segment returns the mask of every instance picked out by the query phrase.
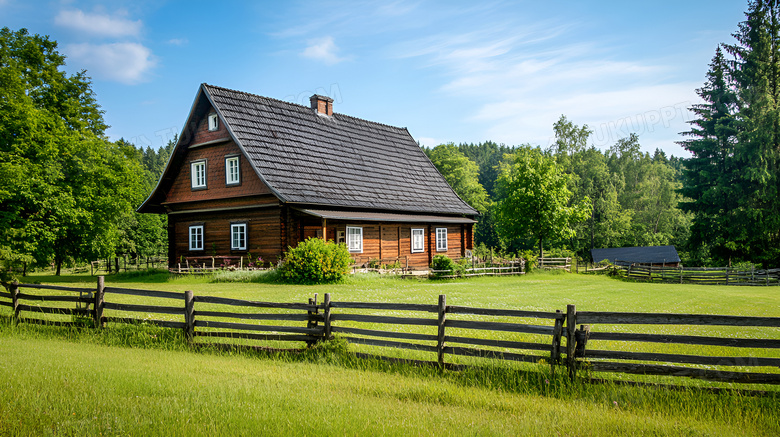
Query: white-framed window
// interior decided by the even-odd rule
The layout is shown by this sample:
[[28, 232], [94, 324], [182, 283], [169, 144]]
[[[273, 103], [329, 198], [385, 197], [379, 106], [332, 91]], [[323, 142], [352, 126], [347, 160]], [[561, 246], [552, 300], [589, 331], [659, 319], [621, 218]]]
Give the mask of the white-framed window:
[[226, 185], [234, 185], [240, 183], [240, 175], [239, 156], [232, 156], [226, 158], [225, 162], [226, 180]]
[[246, 250], [247, 244], [247, 233], [246, 231], [247, 227], [246, 223], [242, 223], [238, 224], [231, 224], [231, 250]]
[[203, 250], [204, 246], [204, 238], [203, 225], [198, 225], [194, 226], [189, 226], [189, 250]]
[[218, 117], [216, 113], [213, 113], [208, 116], [208, 130], [211, 131], [216, 131], [218, 128]]
[[447, 251], [447, 228], [436, 228], [436, 251]]
[[200, 161], [196, 161], [191, 163], [191, 186], [193, 189], [206, 188], [207, 185], [206, 180], [206, 160], [202, 160]]
[[424, 252], [425, 229], [419, 228], [421, 229], [416, 229], [412, 228], [411, 231], [411, 253], [417, 253]]
[[346, 227], [347, 239], [347, 245], [349, 252], [362, 253], [363, 251], [363, 231], [362, 227], [350, 227]]

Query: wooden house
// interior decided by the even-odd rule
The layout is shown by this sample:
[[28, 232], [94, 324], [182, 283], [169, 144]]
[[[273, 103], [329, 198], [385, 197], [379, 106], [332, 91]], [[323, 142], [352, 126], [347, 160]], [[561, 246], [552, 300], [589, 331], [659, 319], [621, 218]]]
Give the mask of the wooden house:
[[458, 258], [473, 246], [473, 217], [479, 213], [457, 196], [405, 128], [398, 128], [333, 112], [333, 99], [318, 95], [312, 96], [310, 107], [214, 86], [201, 84], [185, 126], [158, 184], [138, 212], [168, 214], [169, 264], [173, 266], [183, 257], [244, 256], [262, 257], [265, 261], [276, 262], [287, 248], [309, 237], [318, 237], [345, 243], [357, 261], [398, 258], [402, 264], [414, 268], [427, 268], [436, 253]]

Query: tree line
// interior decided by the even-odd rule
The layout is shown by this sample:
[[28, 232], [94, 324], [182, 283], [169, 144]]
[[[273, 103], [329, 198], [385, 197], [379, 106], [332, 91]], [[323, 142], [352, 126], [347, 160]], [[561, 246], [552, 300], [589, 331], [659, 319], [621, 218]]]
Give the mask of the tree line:
[[[505, 253], [567, 251], [587, 258], [591, 248], [632, 246], [675, 245], [688, 265], [729, 265], [735, 262], [750, 262], [773, 266], [780, 264], [780, 25], [780, 0], [750, 0], [744, 21], [739, 24], [732, 43], [717, 46], [703, 86], [697, 92], [704, 102], [690, 108], [696, 116], [680, 144], [692, 154], [687, 158], [669, 157], [661, 150], [643, 153], [638, 135], [632, 134], [601, 151], [590, 144], [591, 130], [562, 116], [553, 126], [555, 141], [546, 149], [529, 145], [509, 146], [488, 141], [475, 144], [444, 144], [424, 151], [458, 194], [480, 212], [474, 238], [479, 248], [494, 248]], [[54, 265], [58, 273], [64, 264], [125, 254], [147, 256], [167, 251], [167, 218], [163, 215], [137, 214], [135, 210], [156, 185], [176, 141], [160, 149], [139, 149], [124, 140], [110, 141], [105, 134], [107, 126], [85, 70], [68, 76], [62, 69], [66, 58], [57, 51], [57, 43], [47, 37], [4, 28], [0, 30], [0, 264], [4, 273], [12, 266], [27, 268]]]
[[676, 245], [685, 263], [700, 265], [730, 265], [741, 262], [769, 266], [780, 266], [780, 24], [780, 0], [754, 0], [748, 2], [746, 17], [733, 35], [735, 43], [718, 45], [703, 86], [696, 91], [704, 103], [692, 105], [693, 119], [679, 144], [692, 154], [687, 158], [667, 157], [661, 149], [652, 154], [641, 152], [638, 135], [632, 134], [603, 151], [587, 145], [591, 132], [587, 126], [577, 126], [563, 116], [554, 124], [555, 142], [547, 150], [529, 146], [510, 147], [489, 142], [474, 144], [444, 144], [425, 151], [458, 194], [482, 213], [474, 236], [477, 244], [515, 252], [535, 247], [540, 254], [543, 248], [568, 250], [584, 256], [590, 248], [635, 246]]
[[489, 141], [476, 144], [445, 144], [426, 149], [429, 158], [463, 199], [481, 212], [475, 231], [475, 245], [498, 248], [503, 252], [515, 253], [532, 250], [538, 255], [543, 250], [565, 249], [587, 258], [591, 248], [637, 246], [670, 245], [684, 247], [689, 235], [691, 215], [679, 209], [683, 161], [658, 150], [651, 154], [642, 151], [638, 136], [632, 134], [603, 151], [587, 144], [592, 132], [586, 125], [578, 126], [563, 116], [554, 124], [555, 142], [547, 149], [525, 145], [510, 147]]
[[44, 36], [30, 35], [25, 28], [15, 32], [3, 27], [0, 31], [0, 262], [5, 273], [10, 267], [30, 268], [54, 265], [58, 275], [63, 264], [109, 257], [119, 254], [150, 255], [164, 252], [167, 245], [166, 216], [136, 214], [135, 209], [148, 195], [155, 184], [170, 153], [173, 144], [159, 150], [140, 150], [124, 140], [110, 142], [104, 133], [107, 127], [85, 71], [69, 75], [62, 71], [66, 58], [57, 51], [57, 43]]

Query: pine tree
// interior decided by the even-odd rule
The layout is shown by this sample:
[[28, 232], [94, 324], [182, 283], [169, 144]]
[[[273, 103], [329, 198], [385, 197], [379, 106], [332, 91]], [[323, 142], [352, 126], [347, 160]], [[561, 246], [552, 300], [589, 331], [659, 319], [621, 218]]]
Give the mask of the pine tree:
[[692, 126], [691, 131], [683, 133], [691, 138], [678, 143], [692, 153], [692, 157], [686, 160], [683, 172], [683, 187], [680, 191], [689, 201], [680, 203], [681, 208], [694, 214], [689, 245], [693, 248], [705, 248], [719, 261], [729, 261], [737, 247], [734, 236], [730, 235], [731, 226], [737, 206], [736, 200], [740, 194], [734, 184], [737, 177], [735, 161], [733, 157], [736, 134], [735, 119], [737, 96], [730, 87], [729, 66], [719, 46], [707, 72], [707, 83], [696, 92], [706, 103], [694, 105], [690, 110], [698, 117], [690, 122]]
[[744, 257], [776, 265], [780, 262], [780, 178], [778, 174], [780, 169], [780, 7], [777, 0], [758, 0], [750, 3], [746, 18], [734, 35], [738, 43], [724, 47], [735, 58], [729, 72], [737, 91], [736, 138], [734, 158], [738, 176], [735, 180], [737, 206], [734, 210], [729, 235], [735, 241], [733, 247]]

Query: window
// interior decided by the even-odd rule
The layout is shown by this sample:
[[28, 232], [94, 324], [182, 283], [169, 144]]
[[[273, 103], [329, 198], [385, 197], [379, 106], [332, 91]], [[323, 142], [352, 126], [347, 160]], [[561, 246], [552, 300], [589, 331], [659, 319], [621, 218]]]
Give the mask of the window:
[[411, 253], [417, 253], [424, 252], [424, 245], [425, 229], [411, 229]]
[[362, 253], [363, 249], [362, 242], [363, 244], [363, 235], [361, 227], [347, 227], [347, 245], [349, 252]]
[[216, 113], [213, 113], [208, 116], [208, 130], [211, 131], [216, 131], [218, 128], [218, 117]]
[[199, 189], [206, 188], [206, 163], [205, 159], [200, 161], [196, 161], [191, 163], [191, 183], [192, 189]]
[[231, 224], [231, 250], [246, 250], [246, 223], [239, 224]]
[[436, 251], [447, 251], [447, 228], [436, 228]]
[[240, 177], [239, 156], [226, 157], [226, 185], [235, 185], [240, 183]]
[[189, 250], [203, 250], [204, 245], [203, 236], [203, 225], [196, 226], [189, 226]]

